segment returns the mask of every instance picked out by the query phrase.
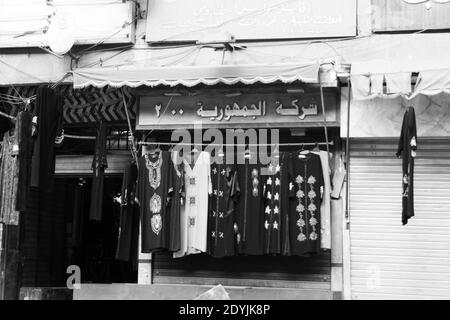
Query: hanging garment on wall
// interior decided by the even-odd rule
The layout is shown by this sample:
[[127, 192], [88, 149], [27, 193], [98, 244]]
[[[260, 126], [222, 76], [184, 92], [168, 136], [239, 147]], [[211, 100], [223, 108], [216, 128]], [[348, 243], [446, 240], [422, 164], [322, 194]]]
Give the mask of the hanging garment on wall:
[[279, 154], [279, 158], [273, 159], [276, 160], [267, 167], [268, 175], [262, 176], [263, 180], [264, 214], [264, 253], [269, 254], [273, 254], [288, 253], [290, 248], [288, 235], [289, 235], [288, 225], [289, 217], [289, 191], [288, 187], [291, 180], [292, 172], [290, 153], [283, 152]]
[[320, 223], [320, 210], [324, 189], [323, 171], [319, 155], [311, 153], [306, 154], [296, 153], [292, 153], [293, 178], [289, 185], [291, 202], [290, 205], [290, 215], [289, 219], [290, 227], [290, 235], [291, 255], [301, 255], [319, 253], [321, 244]]
[[18, 182], [17, 169], [17, 148], [18, 150], [17, 142], [14, 136], [10, 136], [9, 132], [4, 132], [3, 143], [1, 156], [0, 175], [0, 190], [1, 188], [0, 197], [0, 222], [10, 225], [19, 225], [19, 211], [15, 211]]
[[33, 187], [38, 187], [43, 191], [50, 192], [53, 188], [54, 175], [55, 167], [55, 138], [62, 134], [63, 120], [63, 100], [61, 96], [57, 94], [54, 90], [45, 86], [40, 86], [37, 91], [36, 105], [32, 116], [37, 117], [37, 135], [34, 141], [30, 185]]
[[120, 208], [119, 231], [117, 248], [115, 258], [121, 261], [127, 261], [132, 263], [133, 267], [137, 265], [139, 238], [139, 205], [135, 202], [138, 174], [138, 170], [135, 163], [130, 163], [125, 170], [122, 180], [122, 184], [120, 202]]
[[142, 237], [141, 242], [141, 252], [146, 253], [167, 250], [169, 247], [169, 242], [170, 222], [168, 205], [173, 192], [173, 166], [170, 153], [165, 151], [145, 154], [139, 161], [138, 197], [140, 208], [141, 233]]
[[181, 243], [180, 216], [181, 208], [185, 202], [185, 197], [184, 182], [185, 176], [183, 163], [179, 153], [174, 151], [171, 154], [173, 168], [174, 172], [172, 176], [173, 181], [172, 184], [174, 190], [169, 205], [170, 228], [169, 251], [179, 251], [181, 248]]
[[234, 164], [226, 165], [224, 157], [219, 156], [216, 161], [211, 166], [212, 194], [210, 198], [210, 207], [208, 221], [209, 226], [208, 231], [209, 248], [208, 250], [211, 256], [216, 257], [222, 257], [235, 255], [236, 249], [235, 220], [235, 209], [240, 191], [236, 169]]
[[92, 183], [91, 200], [90, 213], [90, 220], [98, 221], [102, 221], [103, 203], [104, 177], [104, 171], [108, 166], [106, 154], [107, 132], [106, 124], [104, 122], [100, 122], [96, 137], [95, 151], [93, 160], [92, 165], [93, 174]]
[[239, 201], [236, 210], [236, 217], [238, 229], [237, 233], [238, 253], [250, 255], [262, 255], [264, 252], [264, 237], [263, 182], [261, 175], [261, 169], [262, 165], [259, 163], [253, 164], [251, 159], [245, 159], [245, 163], [237, 165], [238, 181], [240, 187], [240, 191]]
[[417, 133], [415, 111], [413, 107], [408, 107], [404, 115], [396, 157], [402, 157], [402, 170], [403, 174], [402, 181], [403, 190], [402, 199], [402, 224], [406, 225], [409, 219], [414, 216], [414, 159], [416, 155], [417, 145]]
[[180, 225], [181, 247], [179, 251], [175, 252], [173, 256], [177, 258], [192, 254], [196, 254], [207, 251], [207, 237], [208, 215], [208, 200], [209, 196], [212, 192], [212, 188], [210, 172], [211, 167], [210, 162], [210, 154], [206, 152], [200, 152], [194, 156], [191, 155], [191, 159], [186, 159], [187, 155], [183, 155], [183, 159], [185, 175], [185, 188], [186, 200], [184, 206], [181, 207], [180, 216]]
[[321, 205], [320, 212], [321, 220], [320, 218], [321, 228], [321, 249], [331, 249], [331, 183], [330, 178], [331, 172], [329, 164], [329, 157], [327, 151], [312, 152], [320, 156], [323, 173], [324, 183], [324, 190], [323, 197]]
[[28, 191], [30, 186], [31, 170], [32, 144], [32, 117], [31, 113], [24, 111], [18, 112], [16, 123], [16, 131], [18, 147], [18, 162], [17, 166], [18, 186], [15, 208], [18, 211], [25, 211], [27, 206]]

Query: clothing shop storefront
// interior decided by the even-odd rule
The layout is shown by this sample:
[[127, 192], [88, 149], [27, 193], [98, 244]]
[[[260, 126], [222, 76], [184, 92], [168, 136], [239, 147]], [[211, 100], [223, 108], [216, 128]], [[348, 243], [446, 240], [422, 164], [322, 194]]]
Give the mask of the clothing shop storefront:
[[[9, 105], [3, 100], [3, 106], [9, 113], [1, 117], [7, 126], [2, 143], [2, 204], [3, 250], [2, 268], [6, 275], [7, 282], [2, 284], [4, 299], [72, 299], [73, 292], [67, 288], [68, 266], [78, 266], [81, 271], [81, 280], [85, 283], [122, 283], [137, 282], [137, 264], [126, 257], [117, 257], [118, 234], [121, 222], [120, 205], [115, 199], [122, 191], [122, 176], [132, 158], [129, 151], [128, 128], [124, 108], [124, 100], [128, 107], [130, 119], [135, 119], [135, 99], [125, 88], [120, 90], [112, 88], [73, 90], [72, 85], [60, 84], [53, 89], [46, 85], [36, 85], [8, 87], [1, 88], [2, 95], [20, 101], [20, 96], [31, 97], [29, 106], [25, 108], [18, 102]], [[106, 162], [100, 162], [103, 168], [101, 181], [95, 177], [94, 168], [106, 155]], [[45, 156], [45, 161], [37, 161], [22, 154], [41, 149], [40, 153], [33, 152], [35, 158], [40, 160]], [[35, 127], [31, 125], [32, 115], [40, 119]], [[29, 174], [34, 177], [33, 184], [23, 179]], [[16, 206], [15, 198], [20, 199], [21, 207]], [[24, 128], [30, 131], [26, 134], [21, 133]], [[35, 135], [31, 135], [31, 129], [36, 128]], [[18, 145], [18, 153], [13, 150]]]
[[[332, 205], [331, 191], [339, 198], [343, 180], [343, 165], [339, 133], [340, 111], [340, 89], [335, 78], [333, 84], [321, 86], [318, 73], [325, 72], [317, 63], [268, 66], [239, 66], [154, 68], [146, 70], [80, 69], [74, 71], [74, 87], [130, 85], [139, 102], [135, 129], [137, 162], [139, 170], [137, 197], [140, 204], [141, 220], [138, 286], [127, 286], [127, 294], [132, 297], [192, 299], [214, 286], [222, 284], [233, 299], [269, 298], [288, 299], [333, 299], [332, 283], [332, 248], [340, 249], [340, 239], [333, 238], [332, 225], [342, 213], [341, 205]], [[74, 293], [74, 299], [90, 299], [101, 290], [104, 297], [114, 297], [119, 288], [113, 286], [85, 285]], [[279, 152], [279, 156], [264, 164], [260, 154], [268, 156]], [[332, 191], [330, 179], [334, 177], [340, 186]], [[243, 156], [244, 163], [239, 162], [239, 155]], [[162, 199], [169, 199], [165, 207]]]
[[[351, 287], [351, 299], [449, 299], [450, 271], [449, 267], [450, 225], [450, 134], [448, 82], [449, 76], [448, 70], [422, 71], [418, 67], [400, 70], [380, 71], [381, 63], [374, 70], [368, 64], [352, 64], [352, 96], [350, 119], [349, 222], [350, 249], [348, 271]], [[343, 90], [342, 137], [347, 136], [347, 94]], [[402, 171], [402, 159], [406, 156], [409, 162]], [[412, 76], [418, 77], [412, 90]], [[415, 162], [411, 168], [411, 158]]]

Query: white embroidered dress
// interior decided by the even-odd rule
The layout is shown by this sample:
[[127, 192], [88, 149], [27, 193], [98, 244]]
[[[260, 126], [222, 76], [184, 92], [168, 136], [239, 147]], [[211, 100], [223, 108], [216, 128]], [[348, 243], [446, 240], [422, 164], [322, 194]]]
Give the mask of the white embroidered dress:
[[195, 161], [193, 168], [186, 159], [183, 159], [185, 174], [185, 200], [184, 204], [181, 208], [180, 215], [181, 246], [179, 251], [174, 252], [173, 257], [177, 258], [192, 254], [196, 254], [207, 251], [207, 237], [208, 215], [208, 204], [209, 196], [212, 192], [212, 188], [210, 170], [211, 166], [210, 161], [210, 154], [206, 152], [200, 152], [194, 156], [194, 160], [191, 163]]

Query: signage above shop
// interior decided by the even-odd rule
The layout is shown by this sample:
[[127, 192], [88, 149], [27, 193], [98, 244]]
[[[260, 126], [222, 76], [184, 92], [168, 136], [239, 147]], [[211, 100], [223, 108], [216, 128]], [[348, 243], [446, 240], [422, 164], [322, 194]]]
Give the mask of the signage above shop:
[[[218, 91], [211, 92], [205, 91], [200, 93], [196, 92], [176, 93], [162, 93], [156, 96], [148, 96], [144, 95], [140, 97], [139, 112], [137, 124], [137, 129], [169, 129], [193, 127], [193, 123], [200, 123], [205, 127], [216, 127], [220, 128], [233, 127], [296, 127], [319, 126], [323, 120], [319, 88], [309, 88], [292, 92], [281, 91], [275, 92], [255, 92], [249, 93]], [[337, 95], [335, 89], [325, 89], [324, 98], [327, 114], [327, 121], [332, 126], [338, 126]]]
[[226, 41], [233, 39], [239, 40], [262, 39], [311, 38], [356, 36], [356, 0], [344, 0], [340, 1], [328, 0], [248, 0], [244, 1], [234, 0], [225, 1], [219, 0], [174, 0], [170, 1], [160, 0], [149, 0], [146, 36], [148, 42], [196, 41], [203, 42]]

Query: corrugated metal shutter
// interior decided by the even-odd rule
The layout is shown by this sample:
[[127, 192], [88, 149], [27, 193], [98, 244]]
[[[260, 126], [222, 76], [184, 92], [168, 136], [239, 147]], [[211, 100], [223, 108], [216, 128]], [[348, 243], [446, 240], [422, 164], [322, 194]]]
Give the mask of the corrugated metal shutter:
[[397, 142], [393, 140], [377, 141], [366, 141], [351, 141], [350, 184], [350, 225], [351, 257], [351, 290], [353, 299], [450, 299], [450, 140], [419, 140], [419, 149], [415, 167], [415, 215], [405, 227], [401, 224], [401, 160], [395, 157], [396, 146]]
[[213, 258], [207, 255], [193, 255], [178, 259], [173, 259], [169, 253], [155, 253], [153, 260], [153, 283], [164, 284], [181, 284], [214, 285], [219, 283], [223, 285], [232, 286], [272, 287], [287, 288], [312, 289], [330, 292], [331, 265], [330, 250], [324, 251], [319, 255], [314, 257], [250, 256], [238, 256], [219, 259]]

